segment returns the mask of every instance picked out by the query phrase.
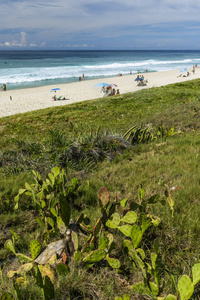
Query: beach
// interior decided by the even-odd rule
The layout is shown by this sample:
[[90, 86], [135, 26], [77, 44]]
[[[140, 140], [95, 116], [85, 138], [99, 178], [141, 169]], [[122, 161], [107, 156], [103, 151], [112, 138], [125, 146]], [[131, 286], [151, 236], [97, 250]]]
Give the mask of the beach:
[[[192, 68], [189, 69], [190, 75], [187, 77], [180, 76], [180, 70], [165, 71], [159, 72], [140, 73], [139, 75], [143, 75], [145, 80], [148, 80], [147, 86], [137, 86], [135, 79], [138, 76], [135, 74], [118, 76], [100, 79], [88, 80], [83, 80], [75, 82], [63, 84], [56, 84], [41, 87], [2, 91], [0, 93], [0, 117], [4, 117], [26, 112], [58, 106], [71, 104], [77, 102], [95, 99], [102, 97], [101, 88], [94, 85], [103, 82], [110, 84], [115, 84], [117, 85], [116, 89], [119, 89], [120, 94], [131, 92], [135, 92], [143, 89], [162, 86], [174, 83], [182, 82], [195, 79], [200, 78], [200, 68], [196, 68], [194, 75], [192, 72]], [[56, 94], [57, 99], [61, 95], [63, 100], [54, 101], [52, 97]], [[60, 90], [51, 93], [51, 88], [60, 88]]]

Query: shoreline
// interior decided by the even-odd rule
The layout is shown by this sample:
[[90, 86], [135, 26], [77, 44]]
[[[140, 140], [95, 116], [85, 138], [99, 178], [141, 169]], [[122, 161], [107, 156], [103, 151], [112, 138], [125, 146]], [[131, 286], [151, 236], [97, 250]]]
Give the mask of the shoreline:
[[[95, 87], [94, 85], [98, 83], [103, 82], [110, 84], [116, 84], [121, 94], [124, 94], [130, 92], [134, 92], [143, 89], [162, 86], [196, 79], [200, 77], [200, 68], [195, 68], [195, 74], [192, 73], [192, 69], [187, 69], [191, 74], [187, 77], [176, 77], [180, 75], [180, 70], [175, 70], [158, 72], [142, 73], [138, 75], [143, 75], [145, 80], [148, 80], [147, 86], [138, 87], [135, 79], [137, 74], [126, 75], [99, 79], [84, 80], [70, 83], [57, 84], [39, 87], [2, 91], [0, 93], [0, 102], [1, 106], [0, 111], [0, 117], [4, 117], [13, 115], [56, 106], [66, 105], [83, 101], [97, 99], [102, 97], [101, 92], [101, 87]], [[56, 97], [60, 96], [65, 97], [65, 100], [60, 100], [54, 101], [52, 98], [55, 93], [49, 91], [53, 88], [58, 88], [62, 89], [56, 92]]]

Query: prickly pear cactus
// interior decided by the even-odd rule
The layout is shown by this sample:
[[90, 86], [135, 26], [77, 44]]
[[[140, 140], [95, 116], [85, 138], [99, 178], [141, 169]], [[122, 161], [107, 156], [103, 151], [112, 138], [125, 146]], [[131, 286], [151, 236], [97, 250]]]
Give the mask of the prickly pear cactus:
[[118, 213], [113, 213], [115, 214], [111, 214], [113, 215], [107, 220], [106, 225], [107, 227], [111, 228], [115, 229], [113, 228], [117, 228], [120, 223], [120, 217]]
[[108, 205], [110, 197], [109, 192], [106, 187], [101, 187], [99, 190], [98, 194], [98, 198], [101, 202], [102, 206], [105, 207]]
[[86, 256], [83, 260], [83, 262], [88, 263], [95, 263], [100, 261], [105, 258], [106, 254], [104, 250], [100, 249], [93, 251]]
[[110, 266], [114, 269], [119, 269], [121, 266], [121, 264], [119, 260], [118, 259], [109, 257], [109, 255], [107, 255], [106, 258], [107, 261]]

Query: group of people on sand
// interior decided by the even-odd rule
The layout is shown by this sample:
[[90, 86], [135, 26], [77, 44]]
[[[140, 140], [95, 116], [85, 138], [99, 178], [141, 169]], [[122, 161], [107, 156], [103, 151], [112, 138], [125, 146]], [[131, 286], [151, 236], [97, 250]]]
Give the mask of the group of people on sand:
[[145, 81], [144, 79], [144, 75], [137, 75], [136, 79], [134, 80], [139, 82], [138, 83], [137, 86], [146, 86], [148, 82], [147, 78]]
[[118, 94], [118, 95], [120, 94], [119, 89], [115, 90], [117, 89], [110, 87], [112, 86], [106, 86], [108, 87], [103, 87], [101, 91], [102, 95], [102, 97], [108, 96], [112, 96]]
[[[177, 78], [180, 77], [188, 77], [190, 74], [189, 70], [188, 72], [187, 69], [184, 69], [182, 73], [183, 74], [178, 75]], [[191, 72], [194, 74], [195, 74], [195, 69], [198, 67], [197, 64], [195, 66], [194, 64]]]

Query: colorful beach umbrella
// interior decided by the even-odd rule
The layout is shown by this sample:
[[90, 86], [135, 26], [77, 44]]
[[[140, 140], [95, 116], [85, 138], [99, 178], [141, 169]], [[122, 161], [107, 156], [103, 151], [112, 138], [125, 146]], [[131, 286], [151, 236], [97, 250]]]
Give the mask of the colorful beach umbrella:
[[117, 85], [115, 84], [109, 84], [108, 86], [112, 87], [113, 88], [117, 87]]

